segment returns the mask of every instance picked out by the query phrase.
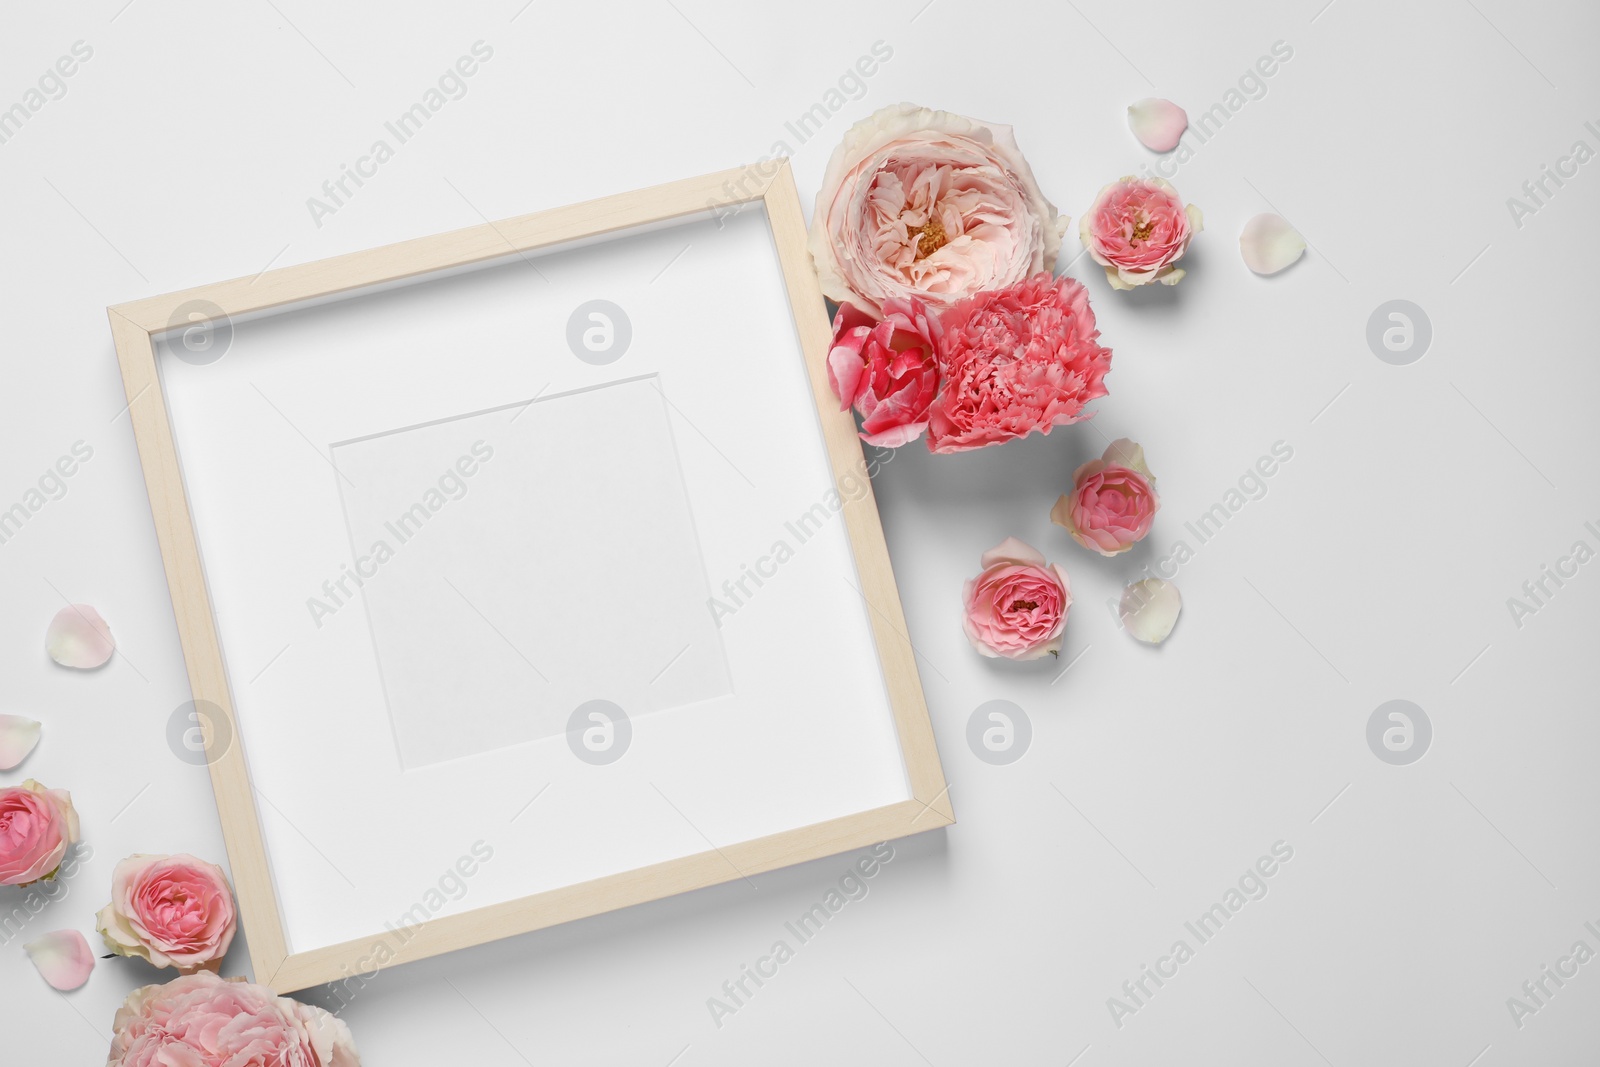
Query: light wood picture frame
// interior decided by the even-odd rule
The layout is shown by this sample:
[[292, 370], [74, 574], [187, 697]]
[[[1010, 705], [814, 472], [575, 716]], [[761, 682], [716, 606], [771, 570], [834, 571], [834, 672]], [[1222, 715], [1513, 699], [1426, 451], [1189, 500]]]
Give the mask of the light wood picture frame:
[[418, 239], [113, 306], [108, 314], [194, 702], [218, 710], [220, 722], [206, 724], [207, 760], [255, 979], [284, 994], [375, 968], [374, 945], [386, 944], [381, 966], [403, 963], [949, 825], [954, 818], [871, 486], [841, 495], [843, 519], [871, 626], [911, 798], [904, 801], [560, 888], [425, 920], [401, 943], [381, 935], [291, 952], [246, 755], [247, 729], [241, 729], [156, 354], [159, 337], [170, 332], [181, 309], [202, 302], [232, 320], [361, 293], [480, 264], [750, 204], [764, 206], [835, 487], [861, 475], [865, 460], [851, 412], [841, 411], [826, 378], [831, 328], [807, 249], [806, 227], [788, 162], [779, 160]]

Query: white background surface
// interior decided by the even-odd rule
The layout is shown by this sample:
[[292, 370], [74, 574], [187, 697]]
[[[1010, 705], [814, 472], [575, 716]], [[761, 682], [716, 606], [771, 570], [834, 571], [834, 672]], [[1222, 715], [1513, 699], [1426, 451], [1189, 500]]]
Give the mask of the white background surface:
[[[1122, 109], [1155, 92], [1200, 115], [1281, 39], [1295, 54], [1181, 169], [1175, 184], [1207, 214], [1188, 278], [1172, 291], [1116, 295], [1080, 260], [1115, 361], [1097, 430], [1142, 440], [1165, 504], [1146, 548], [1111, 564], [1087, 557], [1045, 518], [1075, 465], [1104, 448], [1095, 427], [953, 458], [901, 450], [876, 483], [960, 823], [896, 845], [893, 862], [719, 1029], [705, 1006], [846, 871], [844, 856], [381, 974], [343, 1010], [369, 1063], [963, 1063], [1582, 1064], [1600, 1044], [1600, 962], [1591, 962], [1518, 1030], [1505, 1001], [1600, 922], [1595, 644], [1600, 565], [1589, 563], [1518, 629], [1505, 602], [1596, 525], [1592, 251], [1600, 163], [1591, 162], [1518, 228], [1505, 202], [1599, 123], [1592, 8], [1490, 1], [1179, 4], [823, 4], [795, 9], [667, 0], [616, 7], [519, 3], [342, 7], [116, 2], [14, 13], [0, 46], [0, 102], [10, 103], [80, 38], [95, 55], [0, 153], [6, 224], [0, 271], [8, 333], [0, 433], [0, 502], [8, 506], [80, 438], [95, 456], [0, 552], [0, 702], [46, 721], [44, 741], [22, 771], [74, 791], [94, 856], [28, 931], [91, 926], [116, 859], [135, 851], [222, 852], [205, 773], [171, 756], [164, 727], [187, 691], [103, 310], [107, 304], [744, 163], [785, 144], [808, 205], [830, 149], [854, 119], [903, 98], [1012, 124], [1049, 197], [1076, 219], [1101, 185], [1151, 159], [1128, 135]], [[978, 659], [956, 624], [960, 586], [982, 551], [1013, 533], [1066, 564], [1078, 595], [1062, 663], [1017, 667]], [[61, 998], [42, 985], [12, 938], [0, 948], [6, 1062], [99, 1063], [120, 998], [154, 972], [107, 960], [84, 990]], [[494, 58], [337, 213], [314, 225], [306, 201], [481, 38]], [[1120, 1030], [1105, 1005], [1279, 839], [1295, 857]], [[1179, 575], [1186, 613], [1168, 646], [1153, 652], [1116, 633], [1103, 602], [1181, 539], [1196, 551]], [[41, 635], [64, 598], [99, 606], [123, 650], [102, 672], [73, 676], [47, 662]], [[1242, 223], [1275, 205], [1315, 248], [1278, 279], [1251, 277], [1235, 251]], [[1379, 762], [1364, 739], [1371, 710], [1394, 697], [1416, 701], [1435, 725], [1431, 751], [1408, 767]], [[1372, 310], [1396, 297], [1421, 304], [1434, 325], [1432, 349], [1410, 367], [1380, 363], [1363, 338]], [[990, 699], [1014, 700], [1032, 718], [1032, 748], [1010, 767], [981, 763], [965, 745], [967, 716]], [[1281, 439], [1295, 454], [1219, 534], [1198, 548], [1185, 529]], [[894, 54], [809, 142], [786, 129], [881, 39]], [[309, 828], [339, 849], [340, 809]], [[718, 293], [700, 292], [706, 330], [718, 328]]]

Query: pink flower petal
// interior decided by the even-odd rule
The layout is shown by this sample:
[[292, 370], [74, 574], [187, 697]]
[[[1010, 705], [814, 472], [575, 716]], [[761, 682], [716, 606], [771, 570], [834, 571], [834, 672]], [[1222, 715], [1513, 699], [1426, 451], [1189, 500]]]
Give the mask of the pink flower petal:
[[1160, 98], [1145, 98], [1129, 106], [1128, 111], [1130, 129], [1144, 146], [1156, 152], [1167, 152], [1176, 147], [1188, 124], [1187, 114], [1184, 109], [1170, 101]]
[[20, 764], [31, 752], [38, 742], [41, 731], [41, 722], [14, 715], [0, 714], [0, 771], [11, 770]]
[[1282, 216], [1264, 212], [1252, 218], [1246, 225], [1240, 237], [1240, 249], [1247, 266], [1255, 273], [1266, 275], [1278, 272], [1297, 261], [1306, 250], [1306, 241]]
[[1125, 587], [1119, 606], [1119, 616], [1126, 631], [1138, 641], [1159, 645], [1167, 639], [1175, 625], [1181, 610], [1181, 597], [1176, 586], [1162, 579], [1152, 578], [1131, 583]]
[[47, 631], [47, 650], [52, 659], [64, 666], [80, 669], [98, 668], [110, 659], [116, 646], [108, 626], [95, 608], [87, 605], [70, 605], [56, 614]]
[[1011, 562], [1041, 567], [1047, 566], [1046, 557], [1036, 549], [1012, 535], [981, 556], [980, 564], [985, 570], [1002, 562]]
[[857, 394], [863, 371], [863, 364], [859, 351], [844, 345], [837, 345], [830, 350], [828, 361], [828, 372], [831, 386], [841, 402], [841, 411], [849, 410]]
[[37, 940], [24, 945], [24, 949], [46, 982], [55, 989], [64, 992], [78, 988], [86, 982], [95, 965], [95, 959], [83, 934], [76, 930], [60, 930], [47, 933]]
[[1113, 464], [1136, 471], [1153, 484], [1155, 479], [1147, 464], [1142, 446], [1128, 438], [1120, 438], [1110, 443], [1103, 454], [1102, 461], [1109, 465]]

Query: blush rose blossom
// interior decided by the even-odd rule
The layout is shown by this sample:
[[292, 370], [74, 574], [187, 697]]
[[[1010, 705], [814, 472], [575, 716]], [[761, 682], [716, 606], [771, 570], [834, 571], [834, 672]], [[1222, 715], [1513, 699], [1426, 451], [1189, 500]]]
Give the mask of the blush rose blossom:
[[852, 305], [841, 305], [835, 320], [835, 334], [828, 360], [828, 379], [844, 410], [854, 406], [863, 418], [862, 440], [881, 447], [896, 447], [919, 438], [927, 426], [928, 409], [938, 389], [937, 361], [939, 321], [921, 301], [915, 299], [886, 301], [883, 320], [877, 323]]
[[982, 656], [1029, 660], [1059, 653], [1072, 600], [1068, 575], [1057, 565], [1048, 564], [1042, 553], [1012, 536], [981, 556], [982, 573], [965, 583], [963, 627], [972, 645]]
[[1114, 556], [1126, 551], [1148, 534], [1159, 506], [1154, 477], [1147, 466], [1141, 445], [1124, 438], [1111, 443], [1101, 458], [1084, 463], [1074, 474], [1072, 491], [1060, 497], [1050, 513], [1051, 521], [1065, 528], [1080, 545], [1105, 556]]
[[941, 391], [929, 412], [929, 450], [946, 453], [992, 445], [1081, 420], [1085, 403], [1107, 394], [1103, 381], [1110, 367], [1111, 351], [1098, 343], [1098, 331], [1085, 287], [1073, 279], [1040, 273], [1012, 287], [977, 294], [942, 316]]
[[360, 1059], [346, 1023], [320, 1008], [277, 996], [268, 988], [241, 980], [225, 980], [206, 970], [177, 978], [164, 985], [150, 985], [134, 990], [116, 1013], [107, 1067], [243, 1067], [262, 1064], [274, 1067], [359, 1067]]
[[1203, 215], [1195, 205], [1184, 206], [1173, 186], [1160, 178], [1140, 179], [1129, 176], [1105, 186], [1080, 222], [1080, 239], [1092, 258], [1103, 267], [1113, 289], [1128, 290], [1154, 281], [1173, 286], [1183, 277], [1186, 271], [1173, 265], [1183, 257], [1194, 235], [1203, 229]]
[[186, 974], [204, 968], [215, 970], [228, 950], [236, 930], [236, 913], [231, 891], [224, 872], [218, 866], [183, 854], [177, 855], [133, 855], [116, 864], [112, 878], [112, 900], [97, 915], [97, 926], [108, 948], [116, 955], [143, 958], [156, 967], [173, 967]]
[[79, 840], [79, 821], [69, 793], [65, 790], [49, 789], [29, 778], [19, 786], [0, 789], [0, 885], [24, 885], [53, 876], [70, 846]]
[[1043, 195], [1009, 127], [903, 103], [885, 107], [852, 127], [831, 156], [818, 196], [808, 243], [824, 294], [840, 304], [851, 303], [875, 318], [884, 315], [887, 300], [917, 297], [938, 312], [979, 291], [1012, 285], [1042, 270], [1052, 271], [1068, 222]]

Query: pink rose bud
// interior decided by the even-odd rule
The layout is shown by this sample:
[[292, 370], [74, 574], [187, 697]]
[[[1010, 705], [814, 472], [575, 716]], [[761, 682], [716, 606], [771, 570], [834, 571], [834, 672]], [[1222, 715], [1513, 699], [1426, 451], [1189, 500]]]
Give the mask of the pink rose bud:
[[1065, 528], [1081, 546], [1106, 556], [1113, 556], [1126, 551], [1147, 535], [1159, 506], [1154, 477], [1146, 465], [1142, 448], [1126, 438], [1112, 442], [1101, 458], [1084, 463], [1074, 474], [1074, 486], [1071, 492], [1060, 497], [1050, 513], [1051, 521]]
[[116, 864], [112, 879], [112, 900], [98, 913], [97, 924], [107, 946], [117, 955], [143, 958], [156, 967], [173, 967], [186, 974], [205, 968], [215, 970], [231, 944], [236, 928], [236, 915], [231, 890], [221, 868], [187, 855], [134, 855]]
[[165, 985], [149, 985], [133, 990], [115, 1016], [107, 1067], [237, 1067], [269, 1064], [284, 1067], [359, 1067], [360, 1060], [347, 1024], [323, 1009], [278, 996], [265, 987], [240, 980], [226, 980], [204, 971], [174, 979]]
[[963, 629], [975, 649], [982, 655], [1028, 661], [1060, 652], [1071, 599], [1069, 577], [1059, 566], [1049, 564], [1038, 551], [1012, 536], [982, 556], [982, 573], [965, 583]]
[[921, 436], [927, 425], [929, 407], [938, 391], [938, 321], [920, 300], [891, 300], [884, 303], [884, 320], [876, 323], [852, 305], [841, 305], [835, 320], [835, 334], [828, 360], [829, 382], [845, 410], [853, 406], [863, 417], [862, 440], [881, 447], [897, 447]]
[[60, 865], [69, 846], [79, 840], [78, 817], [67, 791], [48, 789], [30, 778], [19, 786], [0, 789], [0, 885], [25, 885], [52, 876]]
[[1203, 229], [1202, 213], [1193, 204], [1185, 207], [1172, 185], [1161, 179], [1137, 179], [1127, 176], [1104, 187], [1080, 222], [1080, 239], [1092, 258], [1104, 268], [1112, 288], [1126, 290], [1155, 281], [1168, 285], [1176, 284], [1186, 273], [1173, 265], [1182, 258], [1193, 236]]

